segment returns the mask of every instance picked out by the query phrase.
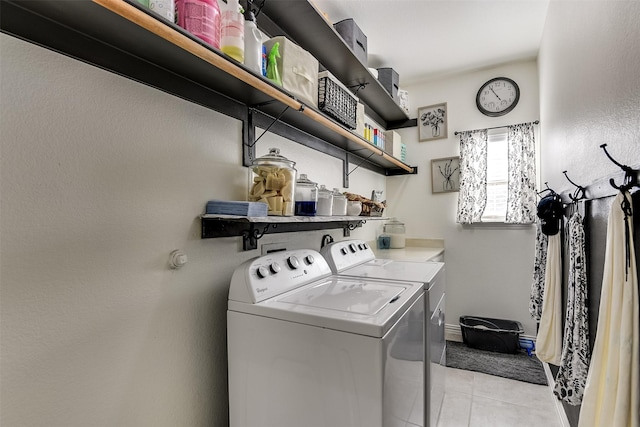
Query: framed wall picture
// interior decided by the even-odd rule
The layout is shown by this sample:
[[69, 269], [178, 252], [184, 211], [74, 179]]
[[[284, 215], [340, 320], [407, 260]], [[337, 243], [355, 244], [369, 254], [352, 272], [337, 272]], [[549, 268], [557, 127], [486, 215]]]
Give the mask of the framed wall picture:
[[432, 159], [431, 164], [432, 186], [432, 193], [437, 193], [454, 192], [459, 191], [460, 177], [460, 157], [449, 157], [447, 158]]
[[419, 131], [419, 141], [427, 141], [444, 138], [448, 138], [447, 113], [447, 103], [443, 103], [419, 108], [417, 119]]

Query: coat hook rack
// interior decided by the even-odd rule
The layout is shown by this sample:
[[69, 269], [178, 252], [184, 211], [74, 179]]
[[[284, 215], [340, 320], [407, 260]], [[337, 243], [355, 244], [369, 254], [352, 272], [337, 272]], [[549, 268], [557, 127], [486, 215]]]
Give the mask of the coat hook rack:
[[546, 188], [536, 193], [541, 196], [543, 193], [547, 192], [551, 192], [551, 194], [555, 194], [555, 191], [548, 186], [548, 182], [546, 182], [544, 183]]
[[574, 202], [577, 202], [581, 200], [586, 199], [585, 192], [585, 187], [579, 185], [574, 182], [568, 177], [566, 169], [563, 173], [568, 181], [577, 188], [573, 194], [569, 194], [569, 198]]
[[621, 185], [616, 184], [612, 177], [609, 181], [611, 186], [614, 188], [624, 192], [634, 187], [639, 187], [640, 185], [638, 182], [638, 170], [636, 170], [627, 165], [622, 164], [615, 160], [608, 152], [606, 148], [607, 144], [606, 143], [599, 146], [603, 149], [606, 156], [616, 165], [622, 169], [625, 173], [624, 183]]

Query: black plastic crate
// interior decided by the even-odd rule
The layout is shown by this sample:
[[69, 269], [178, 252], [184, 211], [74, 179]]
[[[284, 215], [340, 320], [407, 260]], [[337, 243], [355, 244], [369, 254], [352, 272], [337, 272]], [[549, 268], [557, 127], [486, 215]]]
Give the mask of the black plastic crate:
[[325, 72], [320, 74], [319, 78], [318, 93], [318, 108], [326, 114], [330, 116], [348, 128], [352, 129], [356, 129], [357, 99], [345, 88], [335, 81], [333, 76]]
[[460, 316], [460, 325], [464, 343], [470, 347], [485, 350], [504, 353], [515, 353], [520, 349], [519, 340], [519, 335], [523, 333], [523, 328], [521, 323], [516, 321], [510, 320], [469, 316]]

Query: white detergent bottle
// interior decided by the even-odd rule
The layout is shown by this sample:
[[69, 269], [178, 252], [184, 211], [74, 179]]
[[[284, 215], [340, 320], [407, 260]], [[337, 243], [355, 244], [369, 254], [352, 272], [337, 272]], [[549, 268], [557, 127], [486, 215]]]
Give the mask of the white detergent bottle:
[[244, 63], [244, 19], [240, 11], [240, 6], [237, 0], [227, 0], [226, 6], [222, 9], [221, 20], [221, 38], [220, 43], [221, 47], [221, 51], [239, 62]]
[[247, 9], [244, 14], [244, 63], [247, 68], [259, 75], [262, 75], [262, 34], [257, 27], [255, 14], [252, 9], [253, 4], [252, 0], [247, 0]]
[[149, 0], [149, 8], [170, 22], [175, 24], [175, 11], [176, 7], [175, 4], [175, 0]]

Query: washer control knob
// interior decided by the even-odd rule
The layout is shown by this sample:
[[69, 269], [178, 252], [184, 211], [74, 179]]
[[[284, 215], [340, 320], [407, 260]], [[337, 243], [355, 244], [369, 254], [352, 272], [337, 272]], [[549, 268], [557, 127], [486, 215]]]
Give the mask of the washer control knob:
[[296, 269], [299, 267], [300, 263], [297, 257], [293, 256], [292, 256], [287, 259], [287, 262], [290, 268], [295, 269]]
[[363, 245], [364, 249], [368, 249], [369, 247], [367, 243], [363, 243]]
[[352, 253], [355, 253], [356, 251], [356, 245], [354, 243], [350, 243], [352, 244], [349, 244], [349, 248]]
[[269, 272], [267, 268], [264, 266], [259, 266], [256, 272], [258, 277], [260, 278], [264, 278], [268, 276]]
[[341, 254], [343, 255], [347, 255], [348, 252], [346, 248], [344, 247], [340, 249]]
[[311, 255], [307, 255], [304, 259], [305, 263], [309, 265], [313, 264], [315, 261], [314, 257]]
[[277, 262], [273, 262], [270, 266], [270, 271], [274, 274], [276, 274], [281, 271], [281, 267], [280, 266]]

